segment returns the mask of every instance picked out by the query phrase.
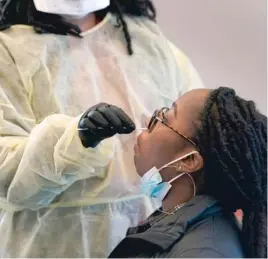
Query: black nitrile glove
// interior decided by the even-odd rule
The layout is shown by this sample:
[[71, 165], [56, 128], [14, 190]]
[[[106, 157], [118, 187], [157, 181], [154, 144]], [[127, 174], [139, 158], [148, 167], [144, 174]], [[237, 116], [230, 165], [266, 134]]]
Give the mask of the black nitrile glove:
[[101, 141], [105, 139], [113, 136], [116, 134], [129, 134], [135, 130], [135, 125], [131, 119], [127, 116], [123, 110], [115, 106], [104, 103], [101, 103], [88, 109], [83, 115], [80, 120], [78, 125], [79, 131], [79, 136], [82, 142], [83, 146], [87, 148], [89, 147], [93, 148], [97, 146]]

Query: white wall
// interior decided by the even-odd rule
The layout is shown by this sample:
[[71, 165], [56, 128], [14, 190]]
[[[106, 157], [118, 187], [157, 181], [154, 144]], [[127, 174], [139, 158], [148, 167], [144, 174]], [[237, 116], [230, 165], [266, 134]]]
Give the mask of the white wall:
[[214, 88], [218, 86], [226, 86], [234, 88], [243, 97], [247, 99], [253, 99], [261, 111], [267, 114], [267, 108], [266, 55], [266, 0], [152, 0], [156, 5], [158, 13], [158, 22], [166, 35], [173, 42], [189, 56], [200, 74], [206, 86], [210, 88]]

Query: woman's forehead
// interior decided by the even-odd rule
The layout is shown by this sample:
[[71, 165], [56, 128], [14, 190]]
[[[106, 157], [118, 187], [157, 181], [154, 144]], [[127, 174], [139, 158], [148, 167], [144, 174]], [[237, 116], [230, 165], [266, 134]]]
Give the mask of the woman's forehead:
[[210, 89], [196, 89], [186, 93], [182, 96], [177, 99], [173, 104], [173, 107], [175, 111], [175, 113], [187, 112], [200, 112], [203, 108], [205, 104], [205, 103], [209, 96], [212, 90]]
[[182, 96], [175, 102], [173, 104], [172, 108], [167, 116], [171, 116], [169, 118], [174, 128], [178, 130], [185, 135], [191, 138], [195, 135], [196, 130], [196, 126], [200, 119], [200, 115], [204, 108], [206, 101], [211, 93], [211, 89], [199, 89], [197, 90], [193, 90], [188, 92]]

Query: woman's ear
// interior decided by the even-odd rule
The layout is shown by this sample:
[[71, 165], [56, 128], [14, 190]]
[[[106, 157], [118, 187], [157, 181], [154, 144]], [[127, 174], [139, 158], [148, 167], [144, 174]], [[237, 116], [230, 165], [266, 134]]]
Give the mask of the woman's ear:
[[179, 172], [184, 173], [193, 173], [198, 171], [203, 168], [204, 164], [204, 162], [202, 156], [197, 152], [192, 154], [186, 158], [180, 161], [179, 165], [177, 167]]

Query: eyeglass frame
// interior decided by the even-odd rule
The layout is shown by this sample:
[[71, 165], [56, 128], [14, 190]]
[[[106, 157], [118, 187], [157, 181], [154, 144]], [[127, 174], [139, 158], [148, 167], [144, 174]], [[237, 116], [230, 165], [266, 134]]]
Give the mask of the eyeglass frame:
[[[161, 108], [163, 109], [157, 110], [156, 110], [151, 118], [149, 123], [148, 126], [148, 130], [149, 130], [156, 125], [157, 121], [158, 121], [180, 136], [182, 137], [193, 145], [198, 151], [200, 150], [195, 142], [186, 136], [182, 133], [178, 131], [171, 126], [167, 124], [168, 123], [163, 120], [164, 119], [167, 120], [167, 118], [165, 116], [165, 112], [169, 111], [170, 109], [166, 107]], [[163, 119], [161, 119], [159, 116], [159, 114], [162, 112], [161, 116], [162, 114]], [[156, 124], [155, 122], [156, 120]], [[153, 124], [154, 122], [154, 126]]]

